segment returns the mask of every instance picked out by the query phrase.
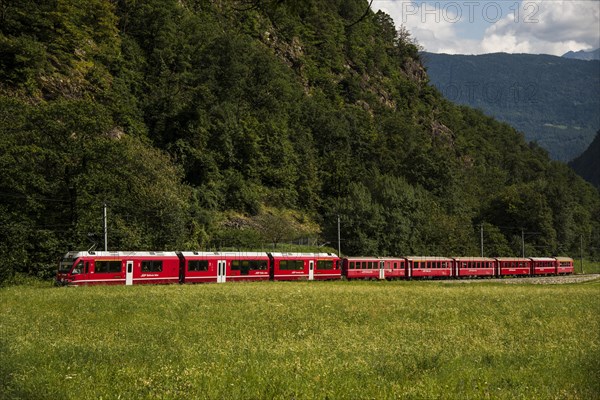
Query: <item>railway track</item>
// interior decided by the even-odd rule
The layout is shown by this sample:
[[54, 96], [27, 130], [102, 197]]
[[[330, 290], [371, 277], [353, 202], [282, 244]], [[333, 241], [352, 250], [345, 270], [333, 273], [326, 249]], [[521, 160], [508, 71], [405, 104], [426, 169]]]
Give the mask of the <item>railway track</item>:
[[600, 279], [600, 274], [579, 274], [577, 275], [545, 276], [518, 277], [518, 278], [509, 277], [503, 278], [493, 278], [489, 279], [485, 278], [475, 279], [460, 279], [443, 281], [447, 283], [464, 283], [487, 282], [496, 282], [508, 284], [518, 284], [522, 283], [537, 284], [549, 284], [553, 285], [560, 284], [565, 284], [578, 283]]

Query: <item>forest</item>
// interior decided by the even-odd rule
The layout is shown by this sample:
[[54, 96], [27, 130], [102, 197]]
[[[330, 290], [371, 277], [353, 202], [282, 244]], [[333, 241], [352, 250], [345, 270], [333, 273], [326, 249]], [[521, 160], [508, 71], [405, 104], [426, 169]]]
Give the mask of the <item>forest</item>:
[[480, 230], [483, 226], [486, 255], [520, 255], [523, 236], [526, 255], [537, 255], [598, 255], [600, 239], [600, 196], [598, 190], [576, 175], [567, 165], [551, 160], [541, 147], [525, 141], [522, 133], [473, 109], [448, 102], [430, 83], [420, 58], [418, 44], [403, 27], [397, 27], [388, 15], [370, 10], [367, 0], [147, 0], [0, 0], [0, 283], [18, 273], [49, 278], [66, 250], [103, 249], [103, 204], [107, 204], [108, 250], [262, 249], [294, 242], [336, 247], [338, 216], [341, 228], [341, 252], [348, 255], [479, 255]]

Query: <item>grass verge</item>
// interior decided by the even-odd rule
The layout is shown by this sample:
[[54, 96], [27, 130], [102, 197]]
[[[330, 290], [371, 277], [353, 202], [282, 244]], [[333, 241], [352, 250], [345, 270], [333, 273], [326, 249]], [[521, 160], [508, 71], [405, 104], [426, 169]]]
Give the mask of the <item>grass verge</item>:
[[461, 285], [438, 282], [309, 282], [112, 287], [52, 288], [9, 287], [0, 290], [0, 398], [67, 399], [96, 398], [248, 398], [305, 399], [324, 398], [347, 399], [365, 398], [550, 399], [588, 399], [600, 397], [600, 281], [584, 285], [508, 285], [485, 282]]

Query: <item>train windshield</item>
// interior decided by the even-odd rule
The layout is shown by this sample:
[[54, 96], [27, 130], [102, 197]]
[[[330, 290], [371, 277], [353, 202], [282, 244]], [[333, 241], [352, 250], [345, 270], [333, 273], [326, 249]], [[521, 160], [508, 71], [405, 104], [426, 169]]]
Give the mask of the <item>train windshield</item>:
[[72, 267], [75, 260], [74, 258], [70, 257], [67, 257], [63, 258], [59, 265], [59, 273], [65, 274], [69, 273]]

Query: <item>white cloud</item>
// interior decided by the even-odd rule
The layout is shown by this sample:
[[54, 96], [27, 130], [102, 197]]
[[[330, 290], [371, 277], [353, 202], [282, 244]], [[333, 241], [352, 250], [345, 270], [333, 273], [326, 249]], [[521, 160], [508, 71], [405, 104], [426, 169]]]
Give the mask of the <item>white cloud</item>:
[[452, 52], [456, 45], [460, 41], [456, 31], [456, 25], [458, 16], [454, 8], [445, 8], [431, 4], [423, 4], [419, 5], [410, 1], [387, 1], [379, 2], [375, 1], [373, 7], [381, 10], [393, 17], [397, 27], [403, 25], [410, 31], [412, 36], [428, 51], [435, 52]]
[[523, 1], [515, 15], [509, 15], [487, 28], [481, 41], [481, 48], [482, 52], [539, 53], [561, 55], [570, 50], [593, 49], [600, 47], [600, 1]]
[[391, 15], [397, 26], [404, 25], [425, 49], [430, 52], [457, 54], [475, 54], [497, 52], [520, 53], [541, 53], [561, 55], [570, 50], [593, 49], [600, 47], [600, 1], [596, 0], [527, 0], [510, 2], [490, 1], [462, 1], [419, 3], [403, 0], [387, 1], [375, 0], [373, 7]]

